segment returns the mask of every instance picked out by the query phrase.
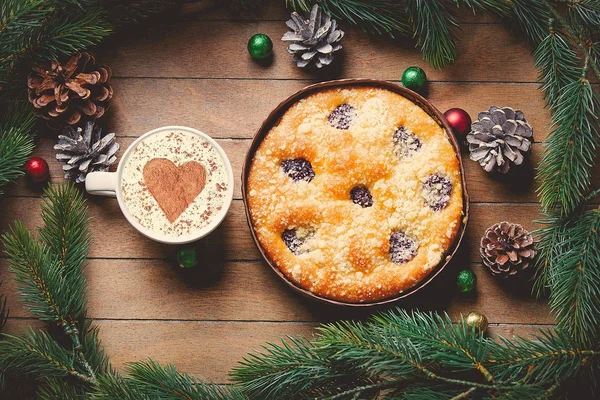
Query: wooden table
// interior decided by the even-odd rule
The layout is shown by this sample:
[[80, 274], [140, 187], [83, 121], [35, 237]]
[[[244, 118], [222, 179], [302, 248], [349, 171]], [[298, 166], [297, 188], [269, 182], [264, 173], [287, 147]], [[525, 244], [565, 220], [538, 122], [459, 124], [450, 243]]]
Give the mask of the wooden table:
[[[545, 300], [534, 300], [526, 293], [514, 293], [489, 276], [480, 263], [478, 240], [489, 225], [504, 220], [518, 222], [533, 230], [540, 211], [535, 194], [534, 167], [539, 162], [549, 119], [537, 82], [529, 47], [493, 19], [463, 15], [456, 64], [439, 72], [429, 67], [411, 45], [368, 35], [342, 24], [346, 32], [340, 66], [320, 77], [294, 67], [280, 39], [288, 14], [279, 1], [259, 15], [232, 16], [222, 10], [205, 10], [202, 4], [187, 4], [175, 19], [160, 26], [138, 27], [122, 32], [105, 43], [97, 52], [100, 60], [113, 68], [114, 97], [107, 122], [110, 130], [117, 133], [123, 150], [142, 133], [163, 125], [183, 125], [197, 128], [217, 139], [231, 158], [236, 178], [234, 199], [229, 215], [221, 227], [202, 243], [201, 266], [187, 275], [165, 261], [171, 249], [143, 238], [127, 223], [114, 199], [90, 198], [88, 202], [92, 225], [93, 239], [87, 269], [89, 315], [101, 329], [101, 338], [114, 365], [120, 369], [125, 362], [153, 358], [205, 379], [226, 383], [228, 370], [248, 352], [268, 341], [278, 341], [286, 335], [309, 334], [317, 323], [342, 318], [365, 318], [366, 312], [350, 312], [307, 301], [285, 287], [262, 260], [253, 243], [245, 219], [240, 190], [241, 166], [253, 135], [267, 114], [280, 102], [299, 89], [318, 80], [360, 77], [398, 81], [405, 67], [417, 64], [425, 69], [430, 81], [428, 98], [441, 110], [461, 106], [473, 116], [493, 105], [521, 108], [534, 128], [535, 140], [529, 165], [504, 180], [491, 177], [463, 153], [466, 177], [471, 198], [471, 219], [458, 257], [424, 292], [399, 306], [446, 310], [453, 316], [477, 309], [489, 316], [492, 335], [530, 335], [536, 328], [554, 323]], [[1, 202], [0, 230], [4, 230], [13, 220], [22, 219], [28, 228], [40, 225], [40, 194], [20, 181]], [[18, 302], [6, 259], [0, 259], [1, 288], [8, 296], [12, 315], [6, 330], [16, 332], [24, 326], [38, 323]], [[273, 38], [275, 58], [267, 67], [252, 61], [246, 51], [247, 38], [260, 31]], [[479, 278], [476, 295], [459, 296], [453, 286], [458, 268], [471, 266]], [[63, 181], [59, 164], [54, 161], [54, 136], [39, 137], [35, 154], [49, 160], [54, 184]]]

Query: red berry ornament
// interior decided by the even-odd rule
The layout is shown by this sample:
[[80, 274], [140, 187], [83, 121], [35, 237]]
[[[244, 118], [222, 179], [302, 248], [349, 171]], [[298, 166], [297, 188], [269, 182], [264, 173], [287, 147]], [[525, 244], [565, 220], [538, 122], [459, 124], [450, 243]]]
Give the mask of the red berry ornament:
[[444, 113], [446, 120], [451, 128], [452, 128], [455, 135], [466, 135], [470, 131], [471, 125], [471, 119], [468, 113], [462, 109], [458, 108], [451, 108]]
[[31, 157], [25, 164], [25, 170], [26, 174], [33, 182], [40, 183], [46, 181], [49, 177], [49, 167], [47, 163], [43, 158], [37, 157]]

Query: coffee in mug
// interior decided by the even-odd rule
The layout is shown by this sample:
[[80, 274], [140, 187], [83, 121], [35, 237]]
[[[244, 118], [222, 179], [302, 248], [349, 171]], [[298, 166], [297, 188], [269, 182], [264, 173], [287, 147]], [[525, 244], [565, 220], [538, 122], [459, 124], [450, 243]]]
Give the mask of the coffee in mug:
[[107, 173], [90, 173], [86, 180], [86, 189], [93, 194], [106, 194], [106, 185], [111, 186], [118, 184], [115, 193], [122, 211], [129, 221], [141, 232], [153, 239], [168, 243], [187, 243], [203, 236], [216, 227], [225, 216], [232, 199], [233, 185], [231, 166], [225, 154], [218, 144], [208, 136], [189, 128], [177, 127], [164, 127], [145, 134], [133, 143], [122, 158], [116, 173], [117, 182], [107, 183]]

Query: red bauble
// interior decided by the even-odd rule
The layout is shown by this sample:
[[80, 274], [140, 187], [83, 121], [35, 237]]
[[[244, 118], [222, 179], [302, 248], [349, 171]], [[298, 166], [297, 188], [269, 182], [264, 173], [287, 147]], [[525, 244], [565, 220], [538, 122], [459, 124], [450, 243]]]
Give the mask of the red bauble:
[[466, 135], [470, 131], [471, 125], [471, 119], [468, 113], [462, 109], [458, 108], [451, 108], [444, 113], [446, 120], [450, 126], [453, 130], [455, 135]]
[[25, 171], [27, 175], [33, 182], [40, 183], [46, 181], [49, 177], [49, 167], [47, 162], [43, 158], [37, 157], [31, 157], [25, 164]]

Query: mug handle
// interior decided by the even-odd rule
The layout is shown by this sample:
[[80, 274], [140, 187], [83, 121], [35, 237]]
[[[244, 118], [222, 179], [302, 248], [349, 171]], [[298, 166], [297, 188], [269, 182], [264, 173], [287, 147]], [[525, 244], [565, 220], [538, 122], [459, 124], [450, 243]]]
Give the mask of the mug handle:
[[117, 172], [92, 172], [86, 175], [85, 186], [86, 190], [89, 194], [96, 195], [111, 197], [116, 197], [116, 192], [118, 187]]

